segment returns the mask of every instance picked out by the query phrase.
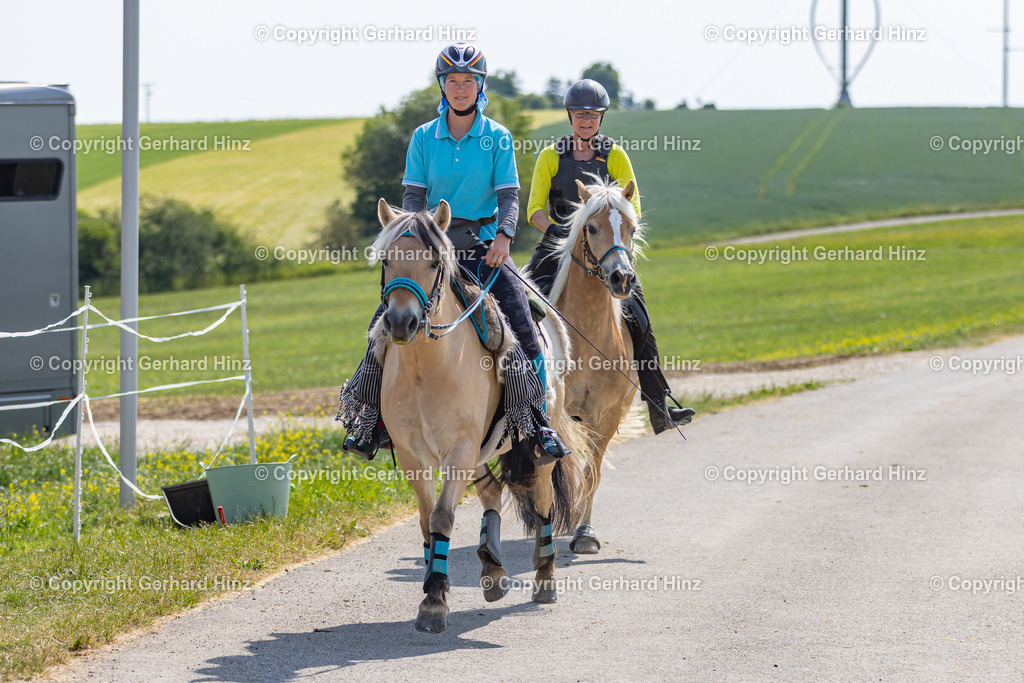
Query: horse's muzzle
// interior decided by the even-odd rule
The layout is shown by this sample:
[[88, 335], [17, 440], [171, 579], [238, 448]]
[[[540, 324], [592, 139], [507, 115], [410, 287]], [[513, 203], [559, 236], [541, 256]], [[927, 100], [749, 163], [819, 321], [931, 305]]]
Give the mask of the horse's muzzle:
[[615, 268], [608, 273], [606, 279], [606, 284], [613, 297], [620, 299], [628, 298], [631, 295], [637, 279], [636, 273], [631, 269], [620, 267]]
[[421, 325], [421, 317], [417, 312], [406, 310], [392, 310], [388, 308], [383, 315], [383, 324], [384, 330], [395, 344], [405, 344], [413, 341]]

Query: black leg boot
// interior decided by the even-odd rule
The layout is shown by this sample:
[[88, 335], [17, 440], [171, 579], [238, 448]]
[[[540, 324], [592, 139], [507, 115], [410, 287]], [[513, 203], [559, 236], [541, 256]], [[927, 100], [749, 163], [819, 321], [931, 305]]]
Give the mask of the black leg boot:
[[634, 293], [626, 302], [627, 312], [625, 319], [634, 347], [634, 356], [637, 362], [639, 384], [645, 401], [648, 405], [651, 424], [655, 434], [689, 423], [695, 414], [695, 410], [683, 406], [673, 399], [677, 407], [670, 407], [667, 402], [671, 395], [670, 388], [662, 370], [657, 342], [653, 332], [640, 285], [637, 283]]

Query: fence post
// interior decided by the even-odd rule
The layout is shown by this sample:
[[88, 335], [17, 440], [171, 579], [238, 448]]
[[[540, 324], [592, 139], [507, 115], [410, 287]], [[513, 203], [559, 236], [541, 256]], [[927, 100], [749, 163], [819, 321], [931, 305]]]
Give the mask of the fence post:
[[251, 384], [251, 370], [249, 352], [249, 340], [247, 322], [247, 302], [245, 284], [240, 285], [242, 331], [246, 405], [248, 420], [248, 434], [250, 457], [250, 464], [257, 463], [254, 435], [254, 423]]
[[[140, 0], [123, 0], [123, 49], [122, 140], [131, 144], [122, 151], [121, 214], [121, 319], [138, 318], [139, 262], [139, 44]], [[133, 333], [121, 330], [121, 358], [120, 383], [120, 416], [119, 468], [126, 479], [134, 485], [137, 481], [137, 439], [138, 395], [138, 339]], [[136, 500], [134, 491], [122, 481], [119, 485], [119, 503], [122, 508], [133, 507]], [[134, 330], [138, 330], [138, 322], [127, 323]]]
[[[81, 398], [77, 411], [74, 486], [73, 536], [76, 543], [80, 541], [81, 517], [81, 486], [82, 464], [82, 439], [83, 417], [85, 406], [85, 398]], [[77, 396], [84, 396], [86, 384], [85, 380], [88, 339], [87, 333], [89, 308], [91, 304], [91, 290], [89, 285], [85, 285], [84, 303], [85, 307], [83, 312], [80, 348], [80, 360], [81, 366], [79, 372], [78, 391]]]

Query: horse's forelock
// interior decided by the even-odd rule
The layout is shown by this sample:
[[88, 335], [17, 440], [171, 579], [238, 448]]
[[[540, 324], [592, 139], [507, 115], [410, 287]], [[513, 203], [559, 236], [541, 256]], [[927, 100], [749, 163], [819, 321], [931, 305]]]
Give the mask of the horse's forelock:
[[457, 266], [453, 247], [446, 235], [433, 221], [430, 212], [400, 212], [395, 219], [384, 227], [372, 245], [369, 263], [373, 265], [380, 261], [387, 250], [394, 242], [406, 233], [410, 233], [426, 247], [439, 255], [449, 272], [453, 272]]

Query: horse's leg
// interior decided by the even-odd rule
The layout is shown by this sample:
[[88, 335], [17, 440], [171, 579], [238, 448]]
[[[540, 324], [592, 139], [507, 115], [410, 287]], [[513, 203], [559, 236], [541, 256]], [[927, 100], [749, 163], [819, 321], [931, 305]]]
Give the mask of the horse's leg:
[[555, 550], [552, 531], [552, 513], [554, 498], [554, 490], [552, 476], [555, 464], [551, 463], [537, 469], [533, 491], [534, 508], [540, 518], [537, 523], [533, 562], [536, 575], [532, 601], [540, 603], [554, 603], [558, 599], [554, 577], [555, 569]]
[[403, 468], [406, 481], [409, 481], [416, 495], [420, 520], [421, 532], [424, 538], [423, 551], [425, 564], [429, 561], [430, 526], [429, 520], [436, 503], [436, 488], [434, 480], [423, 476], [427, 470], [416, 468]]
[[492, 602], [503, 598], [507, 592], [507, 574], [503, 566], [500, 543], [500, 534], [501, 484], [491, 475], [486, 463], [476, 470], [477, 492], [484, 510], [481, 526], [480, 546], [476, 549], [482, 565], [481, 574], [481, 587], [483, 588], [485, 600]]
[[447, 562], [450, 538], [453, 529], [455, 507], [464, 494], [470, 480], [466, 475], [466, 468], [459, 466], [470, 462], [470, 471], [475, 463], [475, 454], [467, 450], [461, 457], [444, 458], [445, 479], [439, 497], [429, 518], [430, 543], [424, 590], [426, 596], [420, 605], [416, 626], [417, 630], [437, 634], [445, 629], [449, 610], [445, 596], [449, 590], [448, 567]]
[[570, 543], [570, 550], [578, 554], [597, 554], [601, 545], [591, 525], [591, 517], [595, 495], [600, 484], [603, 456], [611, 437], [602, 435], [595, 437], [593, 466], [587, 469], [587, 487], [588, 493], [586, 506], [580, 522]]

